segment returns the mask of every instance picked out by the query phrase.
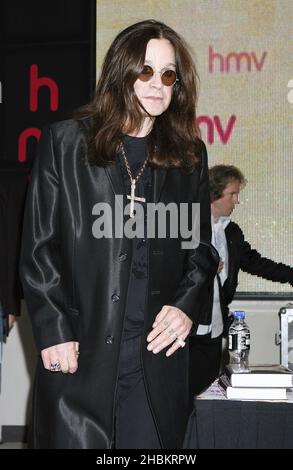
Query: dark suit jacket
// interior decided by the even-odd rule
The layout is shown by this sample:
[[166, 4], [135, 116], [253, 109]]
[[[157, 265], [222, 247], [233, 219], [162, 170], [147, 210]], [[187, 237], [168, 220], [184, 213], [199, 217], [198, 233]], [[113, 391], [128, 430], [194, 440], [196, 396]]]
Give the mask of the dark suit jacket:
[[233, 299], [238, 285], [238, 276], [239, 270], [276, 282], [293, 284], [293, 268], [282, 263], [275, 262], [263, 256], [256, 250], [251, 248], [250, 244], [245, 240], [241, 228], [234, 222], [230, 222], [225, 231], [229, 256], [228, 276], [221, 291], [221, 302], [224, 321], [226, 320], [229, 306]]

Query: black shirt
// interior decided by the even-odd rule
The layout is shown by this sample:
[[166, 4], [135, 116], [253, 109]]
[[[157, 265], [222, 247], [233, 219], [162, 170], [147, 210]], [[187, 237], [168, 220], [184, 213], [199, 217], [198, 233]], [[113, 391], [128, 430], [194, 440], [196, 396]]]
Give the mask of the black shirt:
[[[124, 325], [124, 339], [133, 338], [142, 334], [144, 323], [144, 314], [146, 306], [146, 298], [148, 282], [148, 241], [146, 237], [146, 225], [147, 221], [146, 214], [146, 204], [150, 198], [152, 182], [152, 171], [147, 165], [137, 181], [135, 195], [146, 199], [146, 202], [137, 202], [134, 204], [142, 204], [144, 211], [142, 227], [144, 225], [144, 236], [140, 237], [135, 237], [132, 239], [133, 249], [132, 261], [126, 306]], [[140, 170], [147, 156], [147, 139], [129, 136], [124, 136], [123, 143], [125, 152], [131, 171], [132, 177], [136, 177]], [[123, 157], [121, 155], [120, 162], [126, 195], [130, 195], [131, 186], [130, 182], [130, 178], [127, 172]], [[137, 220], [141, 222], [139, 212]]]

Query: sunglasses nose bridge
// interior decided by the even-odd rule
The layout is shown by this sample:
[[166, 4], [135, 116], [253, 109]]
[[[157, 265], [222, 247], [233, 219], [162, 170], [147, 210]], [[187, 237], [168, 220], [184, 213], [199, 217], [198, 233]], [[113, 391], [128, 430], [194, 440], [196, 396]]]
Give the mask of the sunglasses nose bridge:
[[157, 86], [161, 86], [163, 85], [162, 78], [162, 74], [158, 71], [154, 71], [153, 69], [153, 73], [150, 79], [151, 83], [156, 85]]

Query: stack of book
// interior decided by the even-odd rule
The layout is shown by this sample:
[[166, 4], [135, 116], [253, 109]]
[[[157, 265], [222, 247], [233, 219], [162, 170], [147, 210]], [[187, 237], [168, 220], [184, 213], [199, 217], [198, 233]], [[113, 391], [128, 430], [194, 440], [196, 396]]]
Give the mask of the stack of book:
[[237, 369], [231, 365], [227, 365], [224, 373], [219, 380], [219, 384], [225, 391], [226, 396], [231, 399], [260, 400], [287, 400], [287, 389], [293, 387], [293, 372], [287, 368], [281, 365], [256, 365], [250, 366], [247, 372], [237, 372]]

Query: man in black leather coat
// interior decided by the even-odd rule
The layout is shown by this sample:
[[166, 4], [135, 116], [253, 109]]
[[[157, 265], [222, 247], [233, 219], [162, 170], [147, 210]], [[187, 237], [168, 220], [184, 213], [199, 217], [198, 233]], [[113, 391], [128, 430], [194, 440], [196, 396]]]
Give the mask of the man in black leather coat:
[[[147, 19], [130, 27], [118, 34], [106, 55], [95, 96], [83, 117], [56, 123], [43, 130], [30, 184], [24, 227], [21, 264], [23, 287], [37, 347], [40, 352], [34, 390], [31, 444], [34, 448], [101, 449], [120, 448], [159, 448], [176, 449], [182, 446], [191, 403], [188, 378], [190, 330], [198, 326], [202, 293], [213, 281], [218, 263], [210, 244], [211, 233], [207, 157], [205, 146], [197, 136], [195, 127], [196, 75], [192, 59], [178, 34], [166, 25]], [[137, 224], [151, 226], [152, 217], [144, 210], [149, 203], [186, 207], [190, 214], [194, 204], [200, 204], [199, 244], [187, 250], [181, 247], [181, 234], [174, 237], [140, 235], [135, 238], [128, 236], [127, 227], [133, 227], [131, 220], [136, 219]], [[135, 195], [137, 216], [132, 211]], [[108, 232], [99, 236], [106, 225]], [[178, 227], [180, 218], [173, 224]]]

